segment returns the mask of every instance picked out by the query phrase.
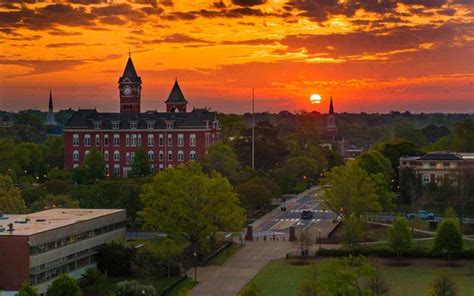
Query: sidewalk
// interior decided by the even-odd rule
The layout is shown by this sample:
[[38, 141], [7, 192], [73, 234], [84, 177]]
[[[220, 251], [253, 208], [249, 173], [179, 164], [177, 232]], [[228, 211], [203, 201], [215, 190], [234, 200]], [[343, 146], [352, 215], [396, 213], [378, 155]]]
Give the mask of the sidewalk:
[[[192, 296], [235, 296], [269, 261], [280, 258], [284, 258], [287, 253], [298, 250], [298, 244], [286, 241], [269, 241], [265, 242], [261, 240], [259, 241], [245, 242], [245, 246], [238, 251], [221, 266], [216, 266], [198, 267], [197, 276], [199, 283], [191, 291]], [[194, 269], [188, 270], [188, 277], [194, 278]]]

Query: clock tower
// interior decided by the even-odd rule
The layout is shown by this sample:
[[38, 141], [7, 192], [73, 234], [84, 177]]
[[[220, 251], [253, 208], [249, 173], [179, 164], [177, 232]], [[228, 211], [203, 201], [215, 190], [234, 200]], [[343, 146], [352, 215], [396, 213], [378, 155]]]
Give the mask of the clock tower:
[[140, 113], [141, 86], [141, 78], [137, 74], [131, 56], [129, 56], [123, 75], [119, 79], [118, 84], [119, 82], [120, 108], [120, 113]]

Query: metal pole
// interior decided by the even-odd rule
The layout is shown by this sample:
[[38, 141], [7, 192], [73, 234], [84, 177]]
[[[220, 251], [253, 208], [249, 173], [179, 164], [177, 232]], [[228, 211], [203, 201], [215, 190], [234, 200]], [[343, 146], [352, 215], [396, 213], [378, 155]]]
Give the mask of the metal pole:
[[254, 88], [252, 88], [252, 170], [256, 169], [255, 168], [255, 126], [254, 111], [255, 103]]

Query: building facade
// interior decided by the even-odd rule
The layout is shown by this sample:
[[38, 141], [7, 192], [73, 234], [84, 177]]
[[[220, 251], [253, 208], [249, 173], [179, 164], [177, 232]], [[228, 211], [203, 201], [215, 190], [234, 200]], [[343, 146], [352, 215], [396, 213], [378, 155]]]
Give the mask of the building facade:
[[410, 157], [401, 157], [400, 160], [399, 167], [400, 171], [405, 168], [411, 168], [415, 173], [421, 177], [422, 184], [434, 183], [438, 184], [448, 177], [453, 183], [457, 183], [460, 177], [464, 172], [466, 170], [474, 170], [474, 153], [460, 153], [448, 151], [439, 151], [437, 152], [431, 152], [422, 156]]
[[37, 288], [40, 293], [44, 293], [53, 280], [61, 274], [66, 273], [76, 279], [80, 278], [84, 270], [96, 266], [96, 256], [98, 247], [107, 242], [115, 240], [123, 240], [125, 236], [126, 215], [125, 210], [85, 209], [61, 209], [57, 208], [35, 213], [22, 215], [0, 215], [0, 288], [5, 295], [15, 295], [25, 281], [29, 281]]
[[150, 111], [140, 112], [141, 88], [141, 79], [137, 74], [130, 56], [123, 74], [119, 81], [120, 113], [101, 113], [91, 109], [81, 109], [75, 112], [64, 127], [65, 155], [65, 169], [72, 169], [79, 166], [89, 151], [94, 148], [102, 154], [106, 163], [106, 170], [108, 176], [126, 177], [131, 170], [136, 150], [142, 148], [147, 153], [151, 171], [157, 172], [187, 161], [193, 161], [207, 153], [208, 147], [220, 141], [220, 129], [217, 114], [206, 109], [195, 108], [188, 113], [187, 108], [187, 102], [176, 79], [166, 102], [166, 112]]

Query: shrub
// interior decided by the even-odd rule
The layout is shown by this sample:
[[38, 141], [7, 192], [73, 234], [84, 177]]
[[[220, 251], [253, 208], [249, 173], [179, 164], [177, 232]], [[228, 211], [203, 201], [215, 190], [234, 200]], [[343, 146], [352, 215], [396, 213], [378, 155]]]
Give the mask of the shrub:
[[463, 248], [463, 238], [459, 226], [455, 220], [451, 219], [444, 219], [439, 226], [435, 240], [433, 250], [435, 252], [447, 253], [450, 260], [451, 255], [461, 255]]
[[[115, 290], [116, 296], [141, 296], [145, 295], [150, 296], [155, 296], [156, 294], [155, 288], [151, 285], [146, 285], [138, 283], [140, 282], [134, 281], [123, 281], [118, 283], [117, 282]], [[144, 291], [145, 293], [142, 292]]]
[[65, 274], [63, 274], [56, 279], [52, 282], [52, 283], [48, 288], [46, 292], [46, 296], [62, 296], [66, 295], [71, 296], [82, 296], [82, 293], [80, 288], [76, 280], [72, 278]]
[[397, 217], [394, 222], [392, 226], [389, 230], [389, 242], [392, 249], [397, 252], [397, 256], [399, 259], [401, 251], [406, 251], [411, 247], [412, 241], [412, 235], [407, 222], [405, 218]]
[[115, 242], [111, 242], [101, 246], [98, 251], [97, 260], [97, 265], [99, 270], [103, 273], [107, 275], [116, 276], [129, 276], [131, 273], [131, 261], [135, 253], [134, 249], [123, 244]]

